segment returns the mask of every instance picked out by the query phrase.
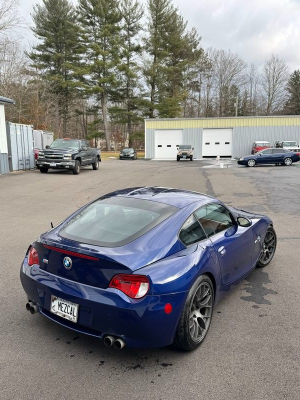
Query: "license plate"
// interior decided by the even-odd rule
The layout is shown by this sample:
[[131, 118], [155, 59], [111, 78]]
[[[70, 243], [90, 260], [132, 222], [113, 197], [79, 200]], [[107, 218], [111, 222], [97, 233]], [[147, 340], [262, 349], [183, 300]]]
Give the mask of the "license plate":
[[78, 313], [79, 305], [63, 299], [59, 298], [55, 296], [51, 296], [51, 304], [50, 311], [55, 314], [66, 319], [75, 323], [77, 322], [78, 318]]
[[56, 165], [56, 163], [50, 163], [50, 166], [55, 167]]

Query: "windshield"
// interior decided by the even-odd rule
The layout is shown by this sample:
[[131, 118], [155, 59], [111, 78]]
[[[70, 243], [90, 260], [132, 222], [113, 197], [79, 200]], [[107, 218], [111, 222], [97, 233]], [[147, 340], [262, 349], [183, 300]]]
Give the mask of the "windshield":
[[136, 239], [144, 234], [176, 212], [178, 208], [161, 203], [145, 200], [122, 197], [113, 197], [96, 201], [88, 206], [81, 212], [72, 218], [60, 232], [59, 234], [63, 237], [80, 242], [90, 244], [106, 247], [116, 247], [124, 245]]
[[283, 147], [295, 146], [296, 148], [297, 144], [295, 141], [284, 141], [283, 143]]
[[179, 148], [181, 150], [187, 150], [191, 149], [191, 145], [180, 145]]
[[55, 149], [55, 148], [64, 149], [79, 149], [79, 141], [77, 140], [72, 140], [56, 139], [50, 146], [50, 148]]
[[121, 151], [125, 152], [132, 152], [135, 150], [132, 148], [126, 148]]

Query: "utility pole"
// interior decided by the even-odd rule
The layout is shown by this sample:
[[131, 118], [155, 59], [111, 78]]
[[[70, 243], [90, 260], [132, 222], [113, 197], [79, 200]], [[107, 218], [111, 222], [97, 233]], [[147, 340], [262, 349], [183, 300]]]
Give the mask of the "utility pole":
[[235, 115], [237, 118], [238, 110], [238, 96], [237, 94], [236, 101], [234, 104], [235, 108]]

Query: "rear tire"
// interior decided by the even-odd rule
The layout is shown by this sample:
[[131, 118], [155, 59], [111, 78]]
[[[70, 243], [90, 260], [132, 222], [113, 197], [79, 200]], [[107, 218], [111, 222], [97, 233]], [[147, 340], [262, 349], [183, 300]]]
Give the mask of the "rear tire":
[[47, 173], [48, 172], [48, 168], [41, 167], [40, 170], [41, 173]]
[[192, 286], [189, 292], [180, 318], [174, 340], [174, 345], [182, 351], [192, 351], [198, 348], [203, 342], [208, 332], [213, 312], [214, 298], [214, 290], [212, 282], [207, 275], [201, 275]]
[[254, 159], [250, 159], [249, 161], [248, 159], [247, 166], [250, 167], [254, 167], [256, 165], [256, 161]]
[[95, 162], [91, 164], [93, 165], [92, 166], [93, 170], [98, 170], [99, 168], [99, 161], [98, 157], [97, 157]]
[[77, 160], [76, 159], [75, 164], [73, 171], [74, 176], [75, 175], [79, 175], [81, 167], [81, 165], [79, 161]]
[[291, 158], [289, 157], [288, 157], [284, 159], [284, 164], [285, 166], [289, 166], [292, 165], [293, 162]]

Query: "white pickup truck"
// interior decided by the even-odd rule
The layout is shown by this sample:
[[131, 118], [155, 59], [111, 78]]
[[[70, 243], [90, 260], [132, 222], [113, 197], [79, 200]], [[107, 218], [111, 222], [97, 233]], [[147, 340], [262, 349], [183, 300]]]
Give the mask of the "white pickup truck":
[[300, 151], [300, 147], [298, 143], [295, 141], [276, 141], [274, 146], [277, 148], [282, 148], [287, 149], [294, 152], [298, 152]]

